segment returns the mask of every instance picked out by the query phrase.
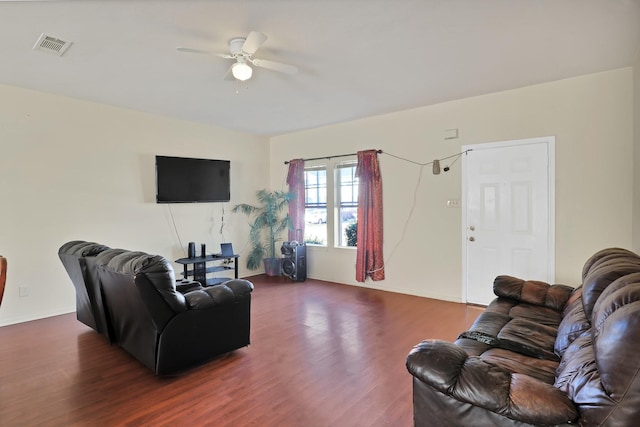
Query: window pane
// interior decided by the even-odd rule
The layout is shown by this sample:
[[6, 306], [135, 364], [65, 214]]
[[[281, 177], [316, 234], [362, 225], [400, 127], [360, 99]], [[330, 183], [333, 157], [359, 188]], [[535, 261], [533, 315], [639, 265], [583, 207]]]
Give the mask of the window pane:
[[343, 246], [350, 246], [352, 247], [357, 246], [357, 207], [350, 208], [340, 208], [340, 245]]
[[307, 207], [312, 206], [323, 206], [326, 208], [327, 193], [326, 195], [326, 169], [312, 169], [308, 170], [305, 170], [305, 204]]
[[327, 208], [305, 208], [305, 231], [304, 242], [308, 244], [322, 245], [327, 246]]
[[327, 188], [326, 167], [314, 167], [305, 170], [305, 229], [304, 242], [308, 244], [327, 245]]
[[343, 164], [338, 166], [337, 180], [338, 212], [338, 240], [337, 244], [340, 246], [356, 246], [357, 240], [357, 215], [358, 193], [358, 180], [355, 176], [356, 165], [353, 162], [348, 164]]

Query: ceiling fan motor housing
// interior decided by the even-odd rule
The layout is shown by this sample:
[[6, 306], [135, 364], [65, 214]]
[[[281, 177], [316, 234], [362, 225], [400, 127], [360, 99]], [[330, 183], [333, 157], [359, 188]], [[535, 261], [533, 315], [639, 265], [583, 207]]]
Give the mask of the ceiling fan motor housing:
[[244, 38], [234, 38], [229, 41], [230, 53], [235, 56], [236, 55], [240, 55], [244, 52], [242, 52], [242, 48], [246, 39]]

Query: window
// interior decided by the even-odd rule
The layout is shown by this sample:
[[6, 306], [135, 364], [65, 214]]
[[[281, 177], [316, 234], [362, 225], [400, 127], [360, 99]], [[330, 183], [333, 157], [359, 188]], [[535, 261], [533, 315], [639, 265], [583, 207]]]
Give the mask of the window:
[[[349, 247], [356, 246], [357, 208], [358, 202], [358, 181], [355, 176], [356, 162], [352, 159], [347, 161], [337, 162], [330, 160], [328, 164], [308, 166], [305, 169], [305, 243], [312, 245]], [[327, 170], [333, 170], [334, 174], [327, 174]]]
[[314, 167], [305, 168], [305, 231], [304, 242], [310, 244], [323, 245], [327, 245], [327, 185], [326, 166], [316, 166]]
[[337, 246], [356, 246], [357, 239], [356, 237], [357, 217], [358, 195], [358, 179], [355, 177], [356, 163], [343, 163], [336, 166], [336, 176], [337, 174], [336, 185], [339, 190], [336, 194], [336, 200], [338, 224], [338, 233]]

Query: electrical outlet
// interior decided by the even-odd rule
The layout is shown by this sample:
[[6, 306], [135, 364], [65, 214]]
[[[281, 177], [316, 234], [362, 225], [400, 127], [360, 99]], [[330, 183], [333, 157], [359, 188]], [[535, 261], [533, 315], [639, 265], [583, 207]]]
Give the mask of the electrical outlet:
[[29, 287], [26, 287], [23, 286], [19, 287], [19, 297], [28, 297], [29, 295], [30, 290]]

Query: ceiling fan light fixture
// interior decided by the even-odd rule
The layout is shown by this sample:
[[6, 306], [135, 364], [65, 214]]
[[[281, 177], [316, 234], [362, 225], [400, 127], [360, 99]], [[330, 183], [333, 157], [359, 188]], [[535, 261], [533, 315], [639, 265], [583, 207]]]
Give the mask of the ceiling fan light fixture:
[[248, 80], [252, 75], [252, 68], [247, 64], [243, 62], [238, 62], [232, 65], [232, 74], [237, 80], [244, 81]]

